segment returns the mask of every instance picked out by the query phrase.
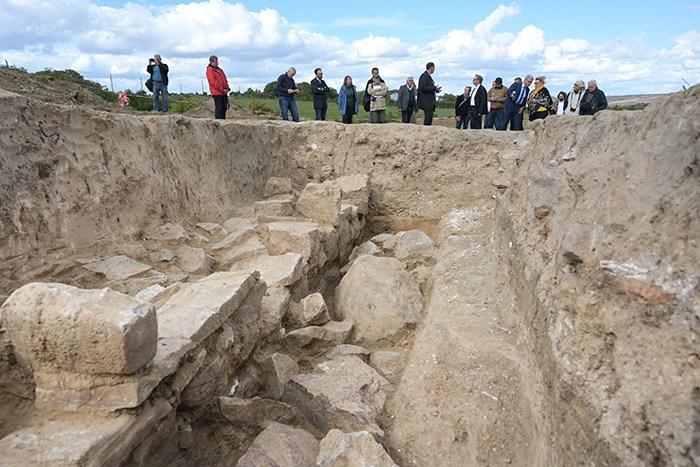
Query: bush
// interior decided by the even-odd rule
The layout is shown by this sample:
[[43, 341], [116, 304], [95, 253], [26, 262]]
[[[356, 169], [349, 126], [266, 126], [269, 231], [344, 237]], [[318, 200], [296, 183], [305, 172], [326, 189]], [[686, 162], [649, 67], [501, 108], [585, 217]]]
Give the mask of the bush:
[[171, 108], [172, 112], [177, 113], [185, 113], [197, 106], [200, 102], [196, 99], [190, 98], [184, 98], [176, 100], [172, 103]]
[[266, 103], [256, 100], [252, 100], [249, 105], [249, 109], [253, 114], [258, 115], [273, 113], [273, 109]]

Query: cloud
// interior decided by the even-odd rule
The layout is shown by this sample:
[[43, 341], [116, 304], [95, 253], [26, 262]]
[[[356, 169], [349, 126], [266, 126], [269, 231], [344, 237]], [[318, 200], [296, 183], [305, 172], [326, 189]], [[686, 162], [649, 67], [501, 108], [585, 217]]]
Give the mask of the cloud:
[[[262, 87], [292, 65], [298, 67], [300, 80], [309, 80], [315, 66], [323, 66], [328, 82], [337, 87], [347, 73], [362, 83], [372, 66], [378, 66], [392, 88], [398, 86], [408, 74], [419, 75], [427, 61], [433, 61], [439, 66], [435, 78], [448, 92], [458, 92], [474, 73], [485, 75], [488, 84], [496, 75], [508, 80], [527, 73], [547, 75], [551, 90], [568, 89], [574, 80], [594, 78], [610, 93], [658, 92], [679, 89], [682, 79], [694, 82], [700, 81], [700, 32], [694, 30], [679, 34], [669, 48], [622, 41], [602, 44], [575, 37], [554, 40], [546, 36], [547, 24], [530, 24], [514, 30], [505, 26], [507, 20], [522, 14], [518, 4], [500, 5], [473, 27], [447, 31], [422, 44], [411, 43], [409, 37], [397, 34], [369, 35], [348, 41], [335, 36], [316, 32], [314, 24], [292, 24], [279, 11], [267, 8], [252, 12], [244, 4], [223, 0], [192, 0], [188, 3], [152, 6], [142, 3], [128, 3], [118, 7], [101, 6], [94, 0], [2, 0], [0, 15], [0, 56], [30, 69], [71, 67], [91, 78], [107, 84], [111, 72], [116, 87], [138, 87], [140, 78], [144, 78], [147, 58], [159, 52], [170, 66], [173, 85], [188, 90], [200, 90], [208, 55], [216, 53], [234, 88]], [[396, 15], [338, 18], [327, 23], [336, 28], [378, 30], [409, 25], [412, 19], [398, 12]]]

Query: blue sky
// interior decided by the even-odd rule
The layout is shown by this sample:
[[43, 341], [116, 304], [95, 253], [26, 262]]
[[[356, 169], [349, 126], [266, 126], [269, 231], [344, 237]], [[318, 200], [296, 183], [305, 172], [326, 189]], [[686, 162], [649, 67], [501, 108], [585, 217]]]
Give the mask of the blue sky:
[[551, 90], [568, 89], [574, 80], [596, 78], [610, 94], [675, 91], [681, 88], [684, 79], [692, 83], [700, 82], [700, 1], [672, 1], [654, 4], [641, 2], [588, 0], [575, 7], [569, 2], [519, 0], [514, 2], [435, 2], [426, 9], [424, 1], [299, 2], [260, 0], [237, 2], [225, 0], [158, 0], [125, 2], [112, 0], [0, 0], [0, 37], [0, 57], [30, 69], [71, 67], [106, 84], [111, 72], [117, 88], [138, 88], [146, 58], [158, 51], [173, 68], [173, 89], [199, 90], [207, 55], [216, 52], [234, 87], [261, 87], [293, 64], [299, 69], [299, 79], [308, 80], [315, 65], [323, 67], [332, 86], [347, 73], [363, 80], [371, 66], [378, 65], [393, 87], [399, 86], [407, 74], [418, 75], [428, 59], [438, 63], [436, 78], [449, 92], [458, 92], [474, 73], [485, 74], [487, 83], [498, 75], [508, 82], [515, 76], [531, 73], [547, 75]]

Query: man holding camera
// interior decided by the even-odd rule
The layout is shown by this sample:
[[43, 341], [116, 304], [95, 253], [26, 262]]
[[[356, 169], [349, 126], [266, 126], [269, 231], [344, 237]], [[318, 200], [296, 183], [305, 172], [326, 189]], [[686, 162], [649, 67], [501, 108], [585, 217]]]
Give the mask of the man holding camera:
[[161, 109], [160, 98], [162, 96], [162, 112], [168, 112], [168, 73], [169, 69], [167, 64], [163, 63], [159, 54], [155, 54], [153, 58], [149, 59], [149, 63], [147, 67], [147, 71], [153, 84], [152, 95], [152, 109], [155, 113]]

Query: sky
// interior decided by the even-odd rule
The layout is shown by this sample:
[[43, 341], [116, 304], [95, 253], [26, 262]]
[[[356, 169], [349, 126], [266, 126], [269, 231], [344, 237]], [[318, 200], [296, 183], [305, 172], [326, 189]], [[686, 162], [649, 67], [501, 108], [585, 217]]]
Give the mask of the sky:
[[346, 74], [354, 77], [356, 83], [365, 83], [374, 65], [392, 88], [397, 88], [409, 74], [418, 77], [429, 60], [436, 63], [435, 81], [447, 92], [459, 93], [476, 72], [484, 76], [487, 87], [498, 75], [507, 83], [524, 74], [545, 75], [551, 92], [570, 89], [576, 79], [597, 79], [600, 87], [610, 95], [671, 92], [680, 90], [685, 83], [700, 83], [700, 1], [668, 0], [662, 3], [619, 0], [573, 2], [517, 0], [512, 3], [457, 1], [427, 2], [423, 0], [338, 2], [193, 0], [184, 3], [173, 0], [0, 0], [0, 59], [31, 70], [72, 68], [90, 79], [109, 85], [111, 74], [115, 91], [123, 89], [139, 90], [141, 78], [145, 81], [148, 58], [159, 52], [170, 68], [170, 91], [201, 91], [208, 56], [216, 53], [233, 89], [260, 88], [294, 65], [298, 69], [297, 81], [310, 81], [315, 67], [323, 67], [328, 85], [338, 87]]

